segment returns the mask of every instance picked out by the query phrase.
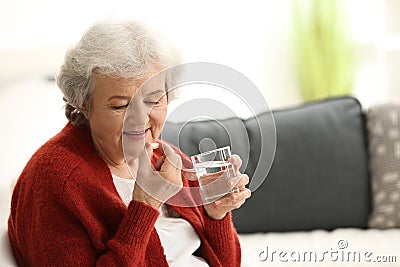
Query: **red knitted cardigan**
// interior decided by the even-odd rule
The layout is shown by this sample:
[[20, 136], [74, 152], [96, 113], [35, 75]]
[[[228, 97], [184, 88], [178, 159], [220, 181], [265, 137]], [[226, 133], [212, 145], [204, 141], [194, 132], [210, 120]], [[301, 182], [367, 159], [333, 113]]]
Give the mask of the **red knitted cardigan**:
[[[8, 232], [14, 255], [19, 266], [168, 266], [159, 237], [154, 227], [159, 211], [141, 202], [133, 201], [126, 207], [116, 190], [109, 168], [96, 151], [88, 129], [83, 127], [74, 127], [69, 122], [64, 129], [40, 148], [32, 157], [24, 169], [14, 189], [8, 226]], [[230, 212], [223, 220], [213, 220], [207, 216], [203, 207], [175, 207], [171, 207], [191, 224], [201, 239], [199, 255], [205, 259], [210, 266], [240, 266], [241, 253], [238, 237], [232, 222]], [[188, 186], [187, 180], [183, 179], [184, 185]], [[153, 156], [153, 162], [160, 154]]]

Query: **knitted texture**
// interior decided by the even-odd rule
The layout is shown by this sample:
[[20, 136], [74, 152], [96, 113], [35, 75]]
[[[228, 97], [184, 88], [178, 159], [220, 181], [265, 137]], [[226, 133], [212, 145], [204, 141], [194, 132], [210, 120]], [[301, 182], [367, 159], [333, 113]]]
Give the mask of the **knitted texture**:
[[[97, 153], [94, 146], [88, 129], [68, 124], [63, 130], [45, 144], [33, 155], [20, 176], [13, 192], [9, 222], [9, 237], [16, 260], [20, 266], [168, 266], [160, 240], [154, 226], [159, 214], [157, 210], [141, 202], [133, 201], [126, 207], [116, 191], [109, 168]], [[203, 207], [183, 207], [173, 206], [172, 208], [183, 218], [189, 221], [201, 239], [199, 255], [205, 259], [210, 266], [240, 266], [241, 253], [238, 237], [229, 213], [224, 219], [217, 221], [209, 218]], [[184, 186], [190, 186], [187, 180], [183, 178]], [[161, 154], [155, 153], [152, 162]], [[175, 149], [187, 161], [187, 157]]]
[[369, 220], [369, 226], [372, 228], [386, 229], [400, 227], [400, 105], [396, 104], [385, 104], [375, 106], [370, 108], [367, 113], [367, 127], [369, 135], [369, 143], [368, 141], [370, 160], [369, 165], [371, 177], [372, 195], [372, 211]]

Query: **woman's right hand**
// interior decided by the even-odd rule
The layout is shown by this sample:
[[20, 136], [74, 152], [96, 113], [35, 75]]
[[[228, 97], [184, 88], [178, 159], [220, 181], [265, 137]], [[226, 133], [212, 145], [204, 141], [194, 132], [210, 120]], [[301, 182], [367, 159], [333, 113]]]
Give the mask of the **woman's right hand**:
[[165, 154], [157, 160], [153, 169], [151, 162], [151, 159], [153, 155], [153, 149], [150, 143], [146, 143], [145, 148], [140, 155], [138, 159], [138, 163], [137, 176], [135, 186], [133, 193], [133, 199], [137, 201], [143, 202], [157, 209], [170, 198], [179, 192], [183, 185], [181, 176], [182, 162], [180, 156], [174, 152], [174, 150], [168, 145], [164, 143], [160, 143], [159, 148]]

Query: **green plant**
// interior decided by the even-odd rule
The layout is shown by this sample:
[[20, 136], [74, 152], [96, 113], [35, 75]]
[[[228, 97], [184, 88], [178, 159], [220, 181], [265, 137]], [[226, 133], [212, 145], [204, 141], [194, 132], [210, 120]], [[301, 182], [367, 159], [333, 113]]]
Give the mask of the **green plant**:
[[294, 40], [297, 73], [298, 75], [300, 88], [305, 101], [310, 101], [334, 96], [351, 95], [354, 76], [354, 64], [353, 47], [348, 34], [349, 27], [347, 19], [347, 0], [293, 0]]

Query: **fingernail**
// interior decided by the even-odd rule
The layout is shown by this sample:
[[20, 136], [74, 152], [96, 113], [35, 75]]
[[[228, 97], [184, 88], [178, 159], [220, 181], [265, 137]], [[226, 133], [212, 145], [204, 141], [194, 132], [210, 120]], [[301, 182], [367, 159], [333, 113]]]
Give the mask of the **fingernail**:
[[219, 200], [214, 203], [217, 205], [219, 205], [223, 202]]
[[159, 143], [151, 143], [152, 150], [153, 149], [158, 149], [159, 147]]

